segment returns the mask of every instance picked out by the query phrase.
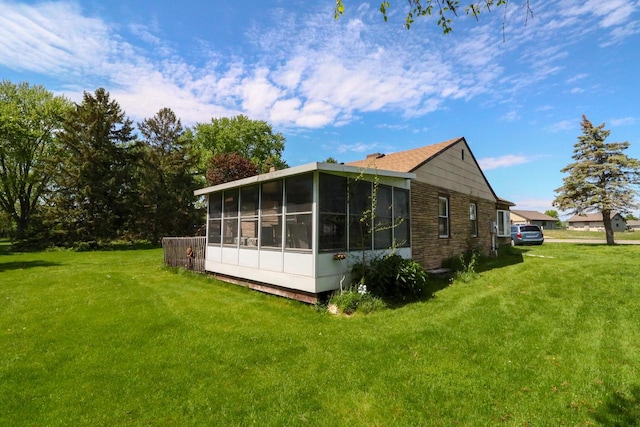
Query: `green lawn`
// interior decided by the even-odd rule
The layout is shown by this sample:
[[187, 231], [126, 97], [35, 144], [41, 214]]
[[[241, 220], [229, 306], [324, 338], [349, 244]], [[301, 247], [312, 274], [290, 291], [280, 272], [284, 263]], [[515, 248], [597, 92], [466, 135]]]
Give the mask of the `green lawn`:
[[512, 254], [482, 266], [481, 276], [468, 284], [454, 284], [439, 291], [431, 299], [368, 315], [337, 317], [303, 304], [259, 293], [192, 274], [163, 269], [161, 249], [77, 253], [73, 252], [0, 253], [0, 426], [161, 426], [210, 425], [415, 426], [560, 426], [636, 426], [640, 417], [640, 246], [547, 244], [513, 250]]
[[[606, 240], [606, 234], [602, 231], [588, 231], [566, 230], [555, 230], [545, 229], [544, 234], [546, 238], [567, 239], [598, 239], [604, 241]], [[640, 232], [632, 231], [634, 232], [626, 231], [624, 232], [618, 232], [614, 233], [614, 240], [640, 240]]]

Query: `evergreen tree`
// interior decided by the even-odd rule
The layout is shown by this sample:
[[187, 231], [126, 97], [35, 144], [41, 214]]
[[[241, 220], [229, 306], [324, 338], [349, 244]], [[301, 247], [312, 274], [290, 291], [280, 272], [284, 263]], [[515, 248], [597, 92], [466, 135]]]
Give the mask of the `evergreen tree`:
[[58, 166], [56, 171], [55, 192], [49, 200], [48, 220], [51, 225], [56, 243], [69, 244], [80, 242], [105, 242], [124, 235], [131, 213], [130, 203], [134, 198], [133, 190], [135, 186], [133, 180], [131, 156], [129, 151], [134, 140], [132, 124], [116, 101], [111, 100], [108, 92], [100, 87], [93, 95], [85, 91], [82, 103], [76, 105], [65, 121], [64, 126], [59, 138], [65, 150], [58, 158]]
[[605, 143], [606, 138], [611, 134], [609, 130], [604, 129], [605, 123], [595, 127], [583, 114], [582, 127], [583, 134], [578, 137], [578, 141], [574, 146], [573, 162], [563, 168], [561, 172], [570, 174], [563, 179], [563, 186], [555, 190], [557, 194], [553, 204], [557, 209], [575, 214], [580, 214], [598, 212], [602, 214], [606, 234], [607, 244], [614, 245], [614, 236], [611, 224], [611, 217], [614, 212], [626, 213], [638, 206], [635, 200], [637, 191], [634, 187], [640, 183], [640, 162], [636, 159], [629, 157], [623, 153], [629, 146], [629, 142], [621, 142]]
[[198, 212], [195, 206], [196, 198], [194, 191], [204, 183], [196, 178], [197, 158], [191, 149], [192, 133], [183, 128], [180, 120], [170, 108], [163, 108], [151, 118], [143, 120], [138, 126], [142, 139], [137, 148], [137, 161], [136, 176], [137, 188], [136, 213], [133, 217], [134, 223], [131, 228], [136, 231], [139, 237], [157, 243], [164, 236], [178, 236], [193, 235], [196, 226], [203, 221], [198, 219]]

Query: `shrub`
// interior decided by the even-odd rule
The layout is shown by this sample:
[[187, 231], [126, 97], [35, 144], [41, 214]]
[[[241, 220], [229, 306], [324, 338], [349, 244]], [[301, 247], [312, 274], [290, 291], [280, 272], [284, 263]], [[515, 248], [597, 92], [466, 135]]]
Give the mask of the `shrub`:
[[390, 254], [382, 257], [375, 257], [368, 262], [355, 264], [352, 269], [352, 283], [354, 286], [365, 285], [371, 294], [384, 298], [395, 298], [406, 299], [407, 297], [415, 298], [420, 296], [427, 283], [427, 274], [419, 264], [412, 260], [403, 258], [396, 254]]
[[339, 313], [352, 314], [357, 311], [365, 314], [384, 309], [386, 306], [384, 302], [379, 298], [373, 295], [366, 290], [366, 286], [360, 285], [358, 288], [354, 287], [341, 293], [339, 291], [334, 293], [329, 300], [329, 305], [333, 304], [336, 306]]
[[469, 283], [478, 276], [478, 274], [475, 269], [478, 263], [479, 255], [477, 251], [473, 251], [466, 255], [461, 253], [459, 256], [459, 267], [456, 272], [455, 279], [456, 281], [460, 281], [464, 283]]

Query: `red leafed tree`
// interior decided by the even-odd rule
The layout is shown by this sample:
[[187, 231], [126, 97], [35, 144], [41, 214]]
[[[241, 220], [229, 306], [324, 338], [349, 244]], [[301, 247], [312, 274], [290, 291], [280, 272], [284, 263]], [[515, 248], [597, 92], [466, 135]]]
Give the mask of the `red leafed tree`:
[[209, 185], [216, 185], [256, 175], [258, 174], [258, 167], [250, 160], [236, 153], [222, 153], [212, 157], [209, 164], [206, 175], [207, 181]]

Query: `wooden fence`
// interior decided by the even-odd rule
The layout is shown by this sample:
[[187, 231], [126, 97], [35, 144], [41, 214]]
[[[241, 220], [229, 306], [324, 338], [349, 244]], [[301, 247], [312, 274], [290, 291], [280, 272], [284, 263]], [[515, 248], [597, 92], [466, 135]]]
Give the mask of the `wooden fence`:
[[[162, 244], [164, 256], [164, 261], [165, 265], [173, 267], [181, 267], [196, 271], [205, 272], [205, 257], [206, 237], [202, 236], [197, 237], [166, 237], [162, 239]], [[190, 247], [192, 251], [192, 255], [188, 257], [188, 250]]]

